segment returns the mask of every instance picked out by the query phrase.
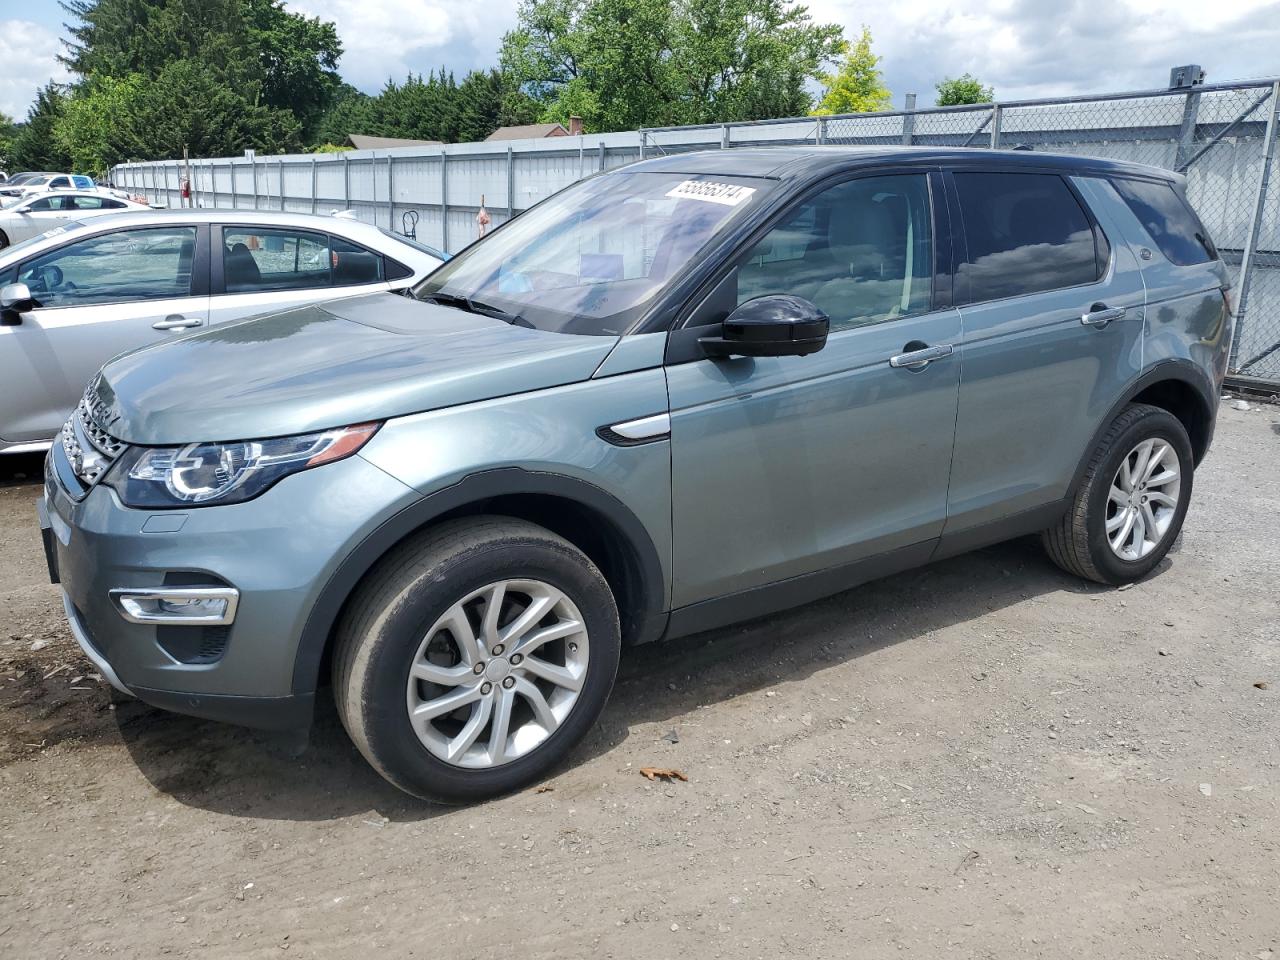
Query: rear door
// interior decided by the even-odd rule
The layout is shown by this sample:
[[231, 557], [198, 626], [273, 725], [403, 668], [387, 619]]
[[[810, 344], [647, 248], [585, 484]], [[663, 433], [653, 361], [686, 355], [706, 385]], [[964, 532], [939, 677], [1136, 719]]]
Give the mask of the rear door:
[[117, 230], [77, 240], [39, 255], [17, 266], [15, 279], [27, 285], [40, 306], [22, 315], [19, 325], [0, 327], [0, 438], [12, 442], [34, 442], [52, 438], [78, 402], [88, 381], [107, 360], [122, 352], [160, 342], [207, 323], [209, 310], [206, 228], [193, 225], [168, 225]]
[[216, 321], [227, 321], [271, 312], [320, 301], [388, 289], [383, 256], [326, 233], [298, 228], [226, 225], [215, 230], [211, 316]]
[[1100, 421], [1142, 368], [1145, 294], [1137, 259], [1106, 212], [1092, 207], [1069, 176], [1051, 170], [1027, 172], [1023, 169], [957, 168], [949, 178], [961, 222], [955, 290], [964, 325], [964, 357], [948, 508], [947, 535], [959, 535], [1036, 508], [1053, 509], [1064, 496]]

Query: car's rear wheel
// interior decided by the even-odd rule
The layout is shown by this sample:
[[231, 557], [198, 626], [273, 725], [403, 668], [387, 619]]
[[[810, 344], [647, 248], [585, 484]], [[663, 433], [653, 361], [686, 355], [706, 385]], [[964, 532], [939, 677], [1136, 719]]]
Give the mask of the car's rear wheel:
[[10, 242], [6, 234], [2, 231], [0, 231], [0, 250], [3, 250], [9, 246]]
[[1194, 458], [1188, 434], [1180, 421], [1164, 409], [1136, 403], [1126, 408], [1111, 424], [1093, 454], [1066, 516], [1042, 535], [1048, 554], [1061, 568], [1079, 576], [1106, 584], [1123, 584], [1145, 577], [1165, 556], [1180, 532], [1192, 491]]
[[510, 518], [482, 517], [449, 522], [387, 556], [353, 600], [340, 624], [334, 661], [335, 694], [342, 720], [361, 754], [392, 783], [417, 797], [451, 803], [474, 801], [514, 790], [547, 775], [588, 731], [604, 707], [616, 674], [620, 645], [617, 609], [607, 582], [591, 561], [569, 542], [534, 524]]

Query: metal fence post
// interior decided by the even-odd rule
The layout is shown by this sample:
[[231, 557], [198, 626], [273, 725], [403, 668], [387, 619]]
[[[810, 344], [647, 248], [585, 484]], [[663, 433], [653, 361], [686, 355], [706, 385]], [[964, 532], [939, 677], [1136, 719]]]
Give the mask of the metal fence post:
[[647, 150], [647, 132], [644, 128], [640, 128], [639, 133], [639, 157], [642, 161], [646, 158]]
[[440, 173], [442, 248], [449, 253], [449, 215], [448, 192], [447, 163], [447, 155], [442, 148], [440, 156]]
[[507, 160], [506, 171], [507, 207], [507, 212], [508, 220], [515, 216], [515, 206], [514, 202], [515, 186], [514, 156], [512, 146], [508, 144], [506, 151]]
[[606, 166], [606, 146], [603, 140], [599, 144], [599, 164], [598, 169], [601, 171], [605, 170]]
[[1186, 94], [1175, 157], [1174, 170], [1181, 170], [1187, 165], [1193, 146], [1201, 94], [1193, 91]]
[[915, 125], [916, 94], [908, 92], [905, 96], [905, 111], [903, 119], [903, 127], [902, 144], [907, 147], [913, 144]]
[[344, 176], [344, 193], [343, 197], [344, 203], [344, 209], [350, 209], [350, 166], [348, 152], [343, 152]]
[[238, 202], [236, 178], [236, 171], [234, 161], [228, 159], [228, 168], [230, 179], [231, 208], [234, 209], [238, 208]]
[[1256, 195], [1240, 266], [1233, 338], [1228, 361], [1228, 370], [1234, 372], [1237, 367], [1240, 336], [1245, 320], [1253, 263], [1264, 215], [1276, 150], [1277, 124], [1280, 119], [1280, 79], [1272, 84], [1270, 106], [1263, 140], [1261, 169], [1259, 174]]
[[990, 146], [993, 149], [999, 149], [1001, 144], [1002, 109], [1001, 104], [993, 104], [992, 108], [991, 119]]
[[278, 181], [279, 189], [280, 209], [282, 213], [285, 209], [285, 179], [284, 172], [285, 162], [281, 160], [278, 166]]
[[816, 144], [821, 145], [827, 143], [828, 127], [828, 122], [826, 117], [819, 117], [816, 126], [815, 140]]
[[394, 208], [395, 204], [394, 185], [394, 156], [388, 154], [388, 175], [387, 179], [388, 187], [388, 229], [394, 230]]
[[720, 149], [727, 149], [731, 146], [730, 131], [730, 125], [726, 123], [721, 126], [721, 136]]
[[318, 157], [312, 154], [311, 165], [311, 211], [314, 216], [318, 211]]
[[253, 192], [253, 206], [255, 210], [259, 209], [259, 194], [256, 173], [256, 153], [251, 159], [251, 180]]

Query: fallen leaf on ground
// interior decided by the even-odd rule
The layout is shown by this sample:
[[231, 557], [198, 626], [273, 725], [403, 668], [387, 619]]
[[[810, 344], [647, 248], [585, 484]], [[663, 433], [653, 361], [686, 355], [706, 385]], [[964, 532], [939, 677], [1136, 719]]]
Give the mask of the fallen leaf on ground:
[[541, 794], [542, 793], [552, 792], [555, 788], [551, 785], [545, 784], [536, 788], [535, 793]]
[[1253, 684], [1254, 687], [1260, 690], [1266, 690], [1269, 688], [1269, 684], [1265, 681], [1258, 681]]
[[641, 767], [639, 772], [649, 780], [652, 781], [658, 779], [669, 780], [678, 780], [684, 782], [688, 782], [688, 778], [682, 771], [672, 768]]

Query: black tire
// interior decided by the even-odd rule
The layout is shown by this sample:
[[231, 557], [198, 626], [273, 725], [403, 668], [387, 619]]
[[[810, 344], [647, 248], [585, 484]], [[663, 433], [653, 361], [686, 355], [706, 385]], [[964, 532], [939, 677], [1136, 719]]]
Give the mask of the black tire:
[[[569, 542], [538, 525], [512, 518], [485, 515], [446, 522], [392, 551], [360, 586], [340, 621], [333, 664], [334, 694], [342, 722], [360, 752], [390, 783], [419, 798], [444, 803], [469, 803], [514, 791], [548, 775], [593, 726], [606, 704], [616, 675], [620, 650], [619, 618], [614, 598], [604, 577], [588, 557]], [[500, 579], [539, 579], [566, 594], [581, 614], [590, 642], [588, 667], [575, 705], [551, 735], [527, 754], [497, 766], [475, 769], [456, 766], [432, 754], [418, 737], [409, 720], [406, 698], [409, 668], [428, 630], [449, 608], [470, 593]]]
[[[1111, 424], [1091, 456], [1084, 475], [1075, 493], [1071, 508], [1059, 523], [1043, 533], [1043, 543], [1051, 559], [1064, 570], [1086, 579], [1105, 584], [1120, 585], [1141, 579], [1160, 563], [1179, 535], [1191, 497], [1194, 471], [1194, 455], [1188, 435], [1182, 423], [1166, 410], [1146, 404], [1132, 404], [1124, 409]], [[1105, 529], [1111, 484], [1125, 458], [1143, 441], [1150, 438], [1160, 438], [1169, 443], [1177, 456], [1180, 481], [1178, 500], [1171, 522], [1162, 539], [1145, 557], [1127, 561], [1112, 550]]]
[[10, 245], [9, 240], [6, 234], [2, 231], [0, 231], [0, 250], [4, 250]]

